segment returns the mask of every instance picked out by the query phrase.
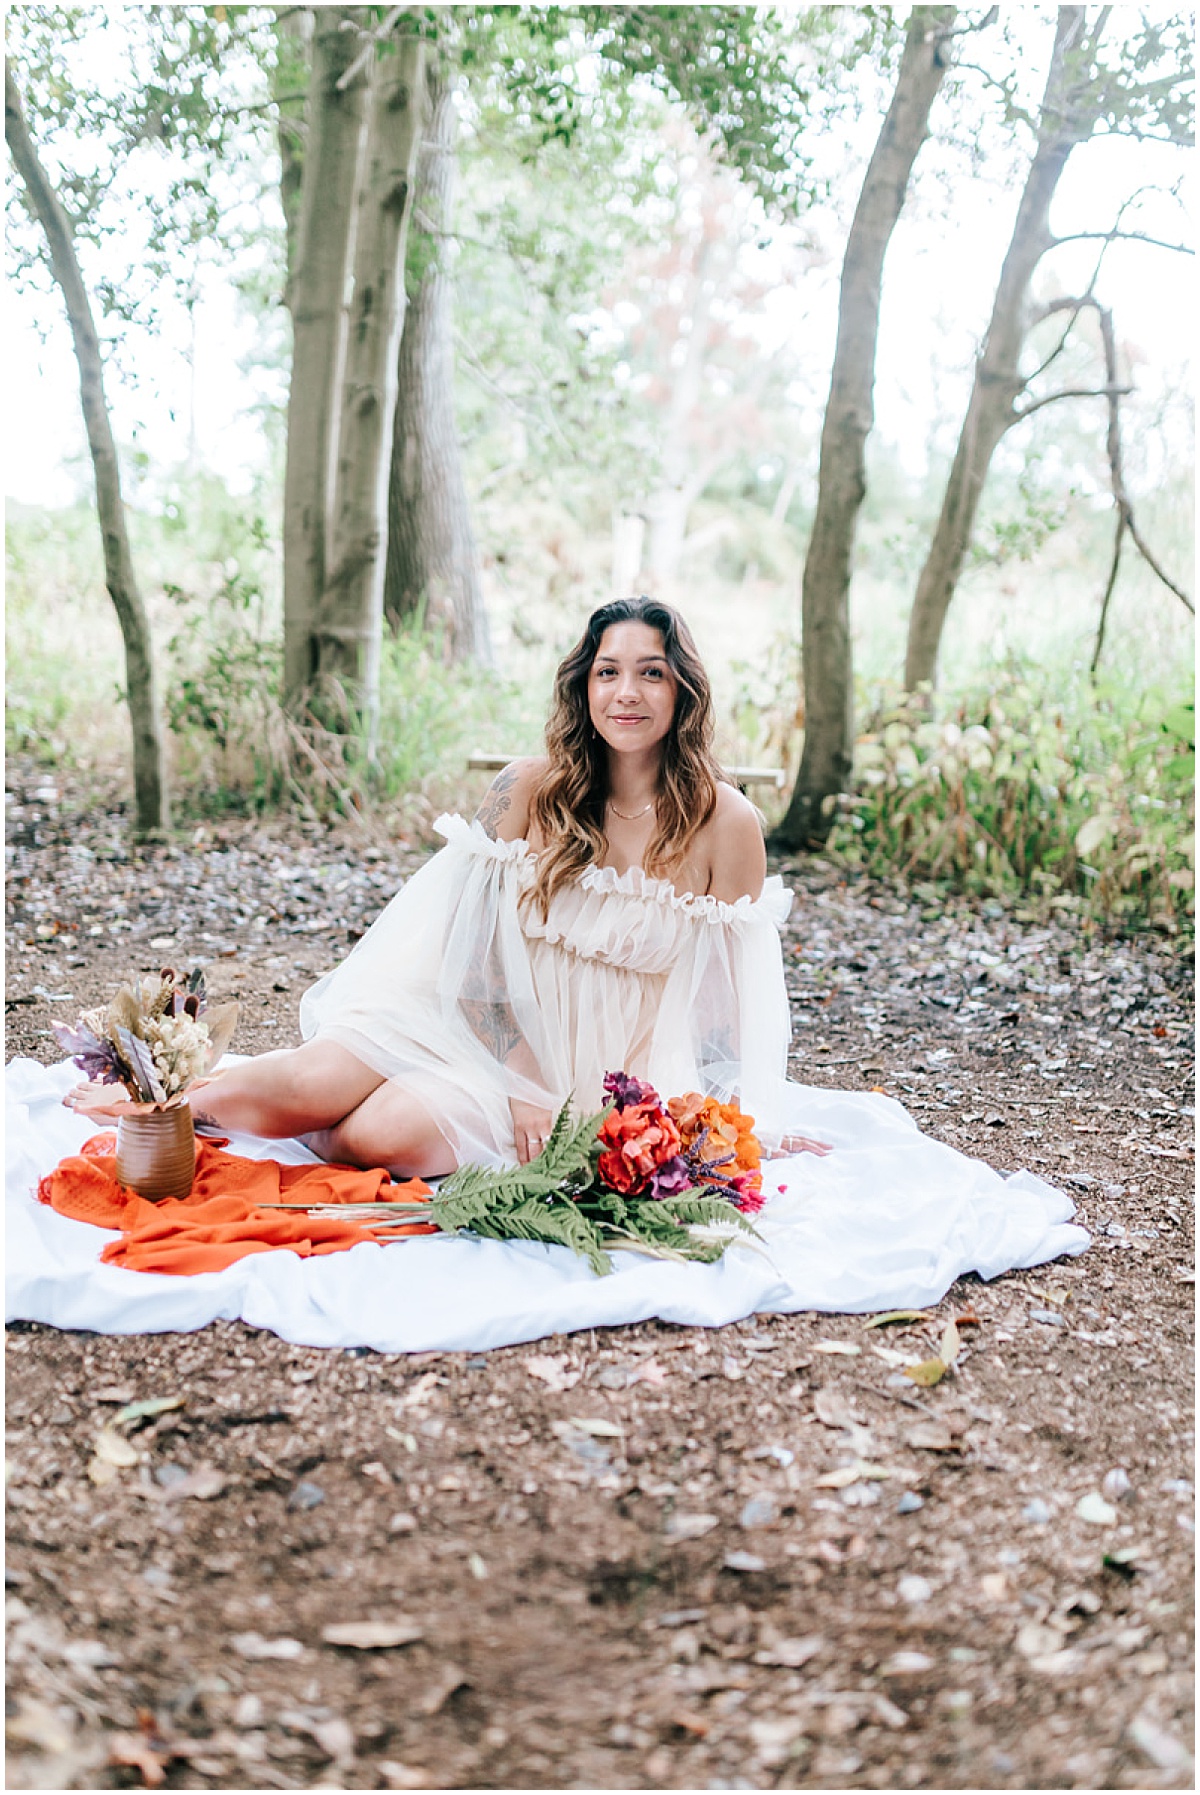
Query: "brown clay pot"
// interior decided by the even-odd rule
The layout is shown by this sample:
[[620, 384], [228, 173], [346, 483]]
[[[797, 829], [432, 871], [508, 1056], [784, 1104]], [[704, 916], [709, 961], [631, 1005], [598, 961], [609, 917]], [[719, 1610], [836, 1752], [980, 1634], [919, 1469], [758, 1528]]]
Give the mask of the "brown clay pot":
[[118, 1121], [116, 1155], [116, 1174], [119, 1182], [150, 1201], [156, 1202], [188, 1196], [193, 1183], [196, 1151], [192, 1114], [189, 1104], [182, 1104], [175, 1107], [119, 1117]]

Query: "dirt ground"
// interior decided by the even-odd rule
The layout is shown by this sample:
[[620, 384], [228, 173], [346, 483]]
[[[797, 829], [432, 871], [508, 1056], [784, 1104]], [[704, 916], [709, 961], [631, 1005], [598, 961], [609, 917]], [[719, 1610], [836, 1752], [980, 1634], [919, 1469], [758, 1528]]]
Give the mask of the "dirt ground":
[[[478, 1355], [309, 1350], [229, 1322], [193, 1334], [121, 1339], [15, 1322], [7, 1333], [8, 1786], [19, 1788], [923, 1788], [1176, 1788], [1192, 1786], [1193, 1444], [1192, 1044], [1188, 961], [1169, 940], [1107, 940], [1073, 920], [908, 894], [809, 862], [782, 867], [799, 896], [784, 944], [795, 1019], [795, 1073], [809, 1083], [891, 1091], [937, 1136], [1006, 1170], [1028, 1165], [1069, 1189], [1095, 1239], [1084, 1257], [953, 1288], [927, 1321], [870, 1329], [860, 1317], [762, 1315], [717, 1332], [655, 1324], [586, 1332]], [[171, 848], [132, 853], [122, 816], [22, 765], [10, 766], [6, 1057], [60, 1058], [49, 1029], [141, 969], [205, 964], [213, 996], [241, 998], [240, 1051], [291, 1043], [300, 991], [348, 948], [419, 857], [352, 829], [207, 825]], [[121, 1428], [138, 1459], [98, 1485], [89, 1474], [100, 1429], [127, 1403], [166, 1398], [182, 1404]], [[939, 1386], [919, 1390], [896, 1365], [932, 1353], [953, 1315], [965, 1344]]]

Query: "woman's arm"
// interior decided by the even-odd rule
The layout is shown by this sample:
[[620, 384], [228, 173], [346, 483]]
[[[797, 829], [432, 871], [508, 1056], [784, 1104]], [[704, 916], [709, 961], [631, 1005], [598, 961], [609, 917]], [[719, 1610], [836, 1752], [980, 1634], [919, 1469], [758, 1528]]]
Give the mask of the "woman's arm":
[[761, 895], [766, 873], [765, 843], [758, 812], [752, 804], [732, 786], [724, 784], [718, 786], [717, 808], [707, 828], [710, 866], [708, 895], [732, 904], [745, 895], [755, 900]]
[[530, 806], [533, 796], [545, 773], [547, 763], [544, 757], [530, 757], [512, 762], [496, 776], [475, 817], [492, 839], [504, 841], [527, 839]]

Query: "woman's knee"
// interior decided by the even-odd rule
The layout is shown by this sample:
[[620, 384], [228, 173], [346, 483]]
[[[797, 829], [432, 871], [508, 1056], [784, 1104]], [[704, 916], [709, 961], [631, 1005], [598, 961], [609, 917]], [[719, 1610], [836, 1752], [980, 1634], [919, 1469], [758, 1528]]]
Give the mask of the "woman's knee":
[[364, 1166], [385, 1166], [396, 1176], [441, 1176], [453, 1171], [458, 1163], [452, 1149], [430, 1114], [396, 1085], [388, 1085], [374, 1093], [335, 1125], [321, 1131], [321, 1143], [309, 1142], [324, 1158]]

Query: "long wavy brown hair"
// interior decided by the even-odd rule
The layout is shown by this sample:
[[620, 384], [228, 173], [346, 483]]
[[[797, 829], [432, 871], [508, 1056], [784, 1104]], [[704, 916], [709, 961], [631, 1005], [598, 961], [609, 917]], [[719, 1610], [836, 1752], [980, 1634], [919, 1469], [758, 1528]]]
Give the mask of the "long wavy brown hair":
[[610, 792], [606, 749], [591, 723], [588, 696], [589, 675], [603, 635], [610, 626], [627, 622], [644, 624], [661, 634], [664, 655], [678, 683], [674, 715], [664, 743], [657, 796], [657, 830], [645, 855], [645, 872], [663, 878], [681, 862], [692, 839], [714, 813], [718, 784], [725, 778], [712, 752], [713, 710], [710, 685], [689, 629], [674, 608], [645, 596], [612, 601], [592, 613], [582, 637], [558, 667], [546, 737], [549, 768], [531, 803], [531, 817], [545, 841], [532, 894], [544, 916], [555, 893], [588, 866], [600, 860], [605, 852], [604, 811]]

